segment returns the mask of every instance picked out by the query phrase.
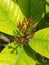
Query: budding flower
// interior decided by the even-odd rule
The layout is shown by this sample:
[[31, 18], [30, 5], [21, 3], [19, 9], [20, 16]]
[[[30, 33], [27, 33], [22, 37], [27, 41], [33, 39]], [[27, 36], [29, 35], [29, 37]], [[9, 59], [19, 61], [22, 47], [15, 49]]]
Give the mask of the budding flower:
[[36, 20], [33, 21], [32, 19], [32, 15], [28, 20], [25, 31], [24, 28], [24, 27], [26, 23], [26, 19], [25, 17], [21, 23], [19, 21], [18, 27], [20, 31], [24, 33], [24, 36], [19, 36], [21, 37], [15, 36], [14, 35], [14, 39], [17, 41], [20, 41], [20, 43], [27, 45], [29, 40], [31, 40], [29, 39], [33, 37], [36, 30], [36, 27], [31, 28], [32, 30], [29, 32], [30, 27], [32, 27], [30, 26], [36, 23]]

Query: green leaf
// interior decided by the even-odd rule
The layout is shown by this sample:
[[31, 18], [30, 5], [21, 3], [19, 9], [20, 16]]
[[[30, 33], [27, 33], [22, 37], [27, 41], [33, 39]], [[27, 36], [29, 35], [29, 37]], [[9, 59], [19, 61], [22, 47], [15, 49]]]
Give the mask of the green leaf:
[[21, 11], [21, 10], [18, 5], [14, 3], [10, 0], [0, 0], [0, 31], [8, 34], [13, 35], [13, 32], [17, 29], [16, 26], [20, 20], [21, 22], [23, 18], [23, 15]]
[[17, 2], [21, 9], [24, 15], [25, 15], [28, 19], [31, 15], [33, 19], [39, 21], [41, 18], [43, 13], [44, 7], [44, 2], [41, 0], [18, 0]]
[[45, 0], [47, 1], [48, 4], [49, 2], [49, 0]]
[[[21, 64], [26, 65], [37, 65], [35, 64], [39, 62], [36, 61], [36, 53], [28, 46], [23, 46], [23, 45], [20, 47], [18, 47], [16, 46], [14, 42], [9, 45], [1, 52], [0, 57], [0, 65], [23, 65]], [[16, 49], [12, 52], [14, 52], [15, 53], [11, 53], [11, 52], [14, 48]], [[17, 43], [16, 42], [16, 44], [17, 44]], [[10, 49], [10, 47], [11, 47], [11, 48]], [[18, 48], [16, 48], [15, 47], [16, 47]]]
[[16, 0], [11, 0], [14, 1], [16, 4]]
[[47, 4], [46, 7], [46, 13], [49, 13], [49, 6]]
[[49, 28], [44, 28], [46, 29], [43, 29], [39, 31], [36, 32], [34, 36], [30, 41], [29, 44], [31, 48], [40, 54], [48, 58], [49, 58]]
[[45, 15], [38, 24], [37, 26], [38, 30], [48, 27], [49, 27], [49, 13], [45, 14]]

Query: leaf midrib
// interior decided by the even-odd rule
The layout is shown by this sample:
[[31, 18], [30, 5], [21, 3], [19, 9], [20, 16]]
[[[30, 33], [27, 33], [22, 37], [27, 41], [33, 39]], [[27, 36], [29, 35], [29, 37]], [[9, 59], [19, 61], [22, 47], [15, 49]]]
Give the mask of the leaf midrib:
[[40, 38], [32, 38], [35, 40], [47, 42], [49, 42], [49, 40], [44, 39]]

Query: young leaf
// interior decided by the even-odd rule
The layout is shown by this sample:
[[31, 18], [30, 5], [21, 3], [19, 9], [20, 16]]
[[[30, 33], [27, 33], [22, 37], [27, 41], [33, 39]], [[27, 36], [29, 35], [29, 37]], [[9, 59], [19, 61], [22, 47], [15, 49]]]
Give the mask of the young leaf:
[[39, 31], [36, 32], [34, 36], [30, 41], [29, 44], [31, 48], [40, 54], [48, 58], [49, 58], [49, 28], [44, 28], [46, 29], [43, 29]]
[[17, 28], [16, 27], [17, 23], [23, 19], [23, 15], [18, 5], [13, 3], [11, 0], [0, 0], [0, 31], [8, 34], [13, 35], [13, 33]]
[[[9, 45], [1, 52], [0, 57], [0, 65], [23, 65], [21, 64], [26, 65], [36, 65], [37, 61], [36, 63], [36, 53], [33, 51], [32, 50], [29, 46], [24, 46], [24, 49], [23, 46], [19, 47], [16, 48], [15, 47], [16, 47], [14, 44], [14, 42]], [[11, 53], [11, 51], [15, 48], [15, 51], [14, 49], [14, 52], [13, 50], [14, 53]], [[11, 45], [11, 49], [10, 47]], [[26, 49], [26, 53], [25, 51]], [[12, 49], [12, 47], [13, 47], [13, 48]]]

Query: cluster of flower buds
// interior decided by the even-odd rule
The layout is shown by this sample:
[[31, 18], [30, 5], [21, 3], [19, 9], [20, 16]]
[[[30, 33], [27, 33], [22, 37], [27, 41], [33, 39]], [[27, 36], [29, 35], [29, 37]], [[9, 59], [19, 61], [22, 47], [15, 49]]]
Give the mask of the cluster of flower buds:
[[[20, 31], [24, 33], [24, 36], [18, 37], [19, 36], [14, 36], [14, 40], [18, 42], [20, 44], [18, 45], [23, 44], [27, 45], [27, 44], [29, 40], [29, 39], [33, 37], [36, 30], [36, 26], [31, 29], [31, 31], [29, 31], [31, 26], [34, 26], [32, 25], [36, 24], [36, 20], [32, 20], [32, 16], [28, 19], [28, 23], [25, 17], [22, 22], [19, 22], [18, 26], [16, 27], [18, 27]], [[24, 27], [26, 24], [26, 29], [24, 29]]]

